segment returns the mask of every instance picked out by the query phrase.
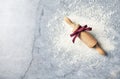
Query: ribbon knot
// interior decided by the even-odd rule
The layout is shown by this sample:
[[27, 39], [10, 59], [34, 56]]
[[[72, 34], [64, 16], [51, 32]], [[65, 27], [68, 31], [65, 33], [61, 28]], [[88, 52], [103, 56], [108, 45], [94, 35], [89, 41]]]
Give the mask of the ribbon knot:
[[74, 43], [77, 36], [78, 38], [80, 34], [82, 31], [91, 31], [93, 29], [91, 27], [87, 27], [87, 25], [83, 26], [83, 28], [80, 24], [79, 27], [71, 34], [69, 35], [74, 38], [72, 40], [73, 44]]

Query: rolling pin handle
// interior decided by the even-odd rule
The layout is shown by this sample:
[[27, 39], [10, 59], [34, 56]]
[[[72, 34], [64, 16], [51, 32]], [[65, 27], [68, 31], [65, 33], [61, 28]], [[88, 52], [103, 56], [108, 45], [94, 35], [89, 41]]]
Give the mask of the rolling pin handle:
[[101, 55], [106, 55], [105, 51], [97, 44], [96, 43], [95, 48]]
[[68, 17], [64, 17], [64, 20], [73, 28], [77, 28], [75, 26], [77, 25], [71, 21]]

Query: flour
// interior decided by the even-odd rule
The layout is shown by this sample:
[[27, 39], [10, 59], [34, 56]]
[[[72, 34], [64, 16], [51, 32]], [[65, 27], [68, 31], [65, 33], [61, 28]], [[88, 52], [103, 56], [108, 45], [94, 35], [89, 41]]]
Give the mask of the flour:
[[[45, 25], [45, 22], [47, 23], [45, 26], [41, 26], [41, 39], [39, 40], [42, 40], [40, 44], [40, 52], [45, 52], [41, 54], [40, 55], [39, 59], [40, 57], [44, 57], [45, 61], [48, 64], [43, 64], [43, 67], [40, 69], [44, 68], [47, 73], [46, 68], [48, 68], [50, 67], [48, 63], [52, 64], [52, 66], [49, 74], [55, 79], [102, 79], [108, 79], [108, 76], [111, 76], [112, 69], [114, 70], [114, 68], [113, 64], [116, 63], [117, 67], [117, 69], [119, 65], [117, 65], [119, 61], [119, 55], [117, 58], [115, 54], [120, 54], [117, 51], [116, 53], [117, 46], [118, 41], [115, 41], [116, 37], [118, 37], [119, 36], [115, 30], [114, 29], [113, 30], [114, 26], [112, 22], [113, 16], [114, 15], [116, 11], [115, 10], [111, 10], [102, 6], [93, 1], [93, 2], [90, 3], [79, 0], [72, 1], [70, 0], [65, 0], [63, 1], [61, 0], [61, 2], [57, 2], [61, 4], [60, 9], [58, 5], [58, 8], [55, 13], [53, 13], [48, 21], [48, 23], [46, 20], [47, 17], [45, 15], [43, 18], [45, 17], [46, 18], [42, 21], [46, 21], [42, 23], [41, 24]], [[64, 21], [64, 17], [66, 16], [70, 18], [70, 19], [76, 23], [78, 23], [83, 26], [87, 24], [90, 27], [92, 27], [92, 31], [89, 31], [98, 41], [103, 49], [107, 52], [108, 56], [103, 56], [98, 53], [95, 49], [87, 47], [78, 37], [73, 45], [72, 41], [72, 37], [71, 39], [70, 35], [72, 32], [72, 28]], [[52, 75], [50, 74], [54, 74], [54, 76]], [[113, 71], [114, 74], [115, 71]]]
[[[52, 46], [53, 52], [54, 50], [53, 56], [53, 60], [56, 60], [53, 62], [57, 62], [57, 64], [56, 64], [60, 69], [60, 71], [58, 71], [57, 70], [56, 75], [60, 76], [63, 74], [69, 73], [72, 69], [69, 69], [67, 68], [68, 66], [74, 69], [74, 67], [79, 66], [78, 62], [83, 63], [87, 65], [87, 64], [91, 67], [100, 67], [105, 60], [106, 62], [106, 58], [103, 57], [105, 56], [102, 56], [94, 49], [87, 47], [78, 37], [73, 45], [72, 40], [72, 39], [70, 36], [70, 35], [72, 32], [72, 28], [63, 20], [65, 16], [69, 17], [70, 19], [76, 23], [78, 23], [83, 26], [87, 24], [90, 27], [92, 27], [92, 31], [89, 32], [98, 40], [98, 41], [103, 49], [109, 54], [110, 54], [110, 52], [115, 50], [115, 43], [116, 43], [113, 38], [110, 37], [112, 32], [115, 34], [115, 31], [110, 31], [110, 29], [112, 29], [109, 24], [110, 24], [110, 18], [113, 13], [114, 15], [114, 12], [105, 13], [104, 9], [100, 9], [102, 8], [96, 6], [86, 7], [82, 6], [82, 8], [76, 6], [75, 10], [70, 10], [66, 11], [61, 9], [62, 10], [59, 10], [55, 13], [53, 18], [49, 21], [47, 26], [49, 33], [48, 39], [51, 40]], [[82, 9], [83, 7], [84, 9], [84, 10]], [[66, 71], [67, 70], [69, 71]]]
[[[79, 23], [81, 25], [86, 25], [86, 24], [90, 27], [92, 27], [92, 31], [89, 32], [98, 40], [98, 41], [101, 45], [103, 49], [107, 52], [112, 51], [110, 50], [114, 50], [115, 46], [114, 43], [113, 45], [114, 40], [112, 40], [109, 38], [108, 37], [110, 34], [107, 32], [105, 31], [110, 28], [112, 28], [108, 25], [110, 17], [111, 14], [109, 13], [105, 13], [105, 15], [103, 10], [102, 12], [102, 9], [98, 7], [92, 14], [91, 10], [94, 10], [94, 6], [93, 6], [89, 8], [88, 8], [85, 10], [83, 10], [79, 9], [74, 12], [69, 12], [68, 17], [73, 21], [76, 23]], [[54, 17], [56, 17], [52, 19], [48, 25], [50, 28], [50, 30], [56, 32], [53, 34], [56, 34], [52, 42], [54, 43], [55, 49], [56, 50], [60, 50], [64, 49], [66, 51], [71, 51], [75, 53], [79, 51], [79, 54], [87, 52], [85, 53], [87, 54], [92, 54], [99, 53], [94, 50], [89, 48], [84, 44], [83, 43], [83, 42], [79, 40], [81, 39], [77, 39], [75, 42], [75, 44], [72, 43], [72, 39], [69, 35], [72, 33], [72, 29], [68, 24], [63, 21], [64, 16], [66, 16], [64, 12], [60, 14], [59, 15], [60, 10], [59, 9], [58, 13], [56, 13]], [[84, 14], [89, 13], [86, 15]], [[58, 16], [61, 15], [62, 17]], [[53, 26], [55, 27], [52, 27]]]

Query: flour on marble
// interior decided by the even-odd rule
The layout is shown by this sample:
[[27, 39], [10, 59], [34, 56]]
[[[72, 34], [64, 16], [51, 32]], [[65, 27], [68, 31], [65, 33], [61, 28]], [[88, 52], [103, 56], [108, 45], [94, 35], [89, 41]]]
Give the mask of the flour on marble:
[[[53, 40], [54, 46], [56, 49], [57, 50], [64, 49], [66, 51], [73, 51], [71, 52], [75, 53], [79, 51], [79, 53], [81, 53], [88, 52], [89, 54], [95, 52], [94, 50], [89, 48], [78, 39], [77, 39], [75, 44], [72, 43], [72, 38], [69, 36], [72, 32], [72, 28], [67, 24], [63, 21], [64, 16], [68, 16], [71, 20], [82, 25], [86, 25], [87, 24], [90, 28], [91, 26], [93, 30], [89, 32], [98, 40], [98, 41], [104, 49], [104, 50], [108, 52], [109, 51], [114, 50], [115, 46], [113, 42], [115, 41], [107, 37], [110, 35], [110, 34], [106, 32], [106, 29], [112, 28], [110, 26], [109, 28], [109, 23], [110, 15], [112, 14], [108, 13], [104, 13], [104, 11], [100, 8], [94, 9], [95, 6], [93, 6], [89, 8], [87, 7], [86, 9], [84, 6], [85, 10], [81, 10], [80, 6], [79, 9], [74, 12], [70, 11], [67, 13], [70, 13], [66, 15], [67, 12], [63, 12], [59, 10], [58, 13], [56, 13], [53, 19], [49, 22], [48, 26], [50, 27], [49, 30], [54, 31], [54, 35], [55, 33]], [[91, 10], [95, 12], [94, 13], [92, 12], [91, 11]], [[110, 12], [113, 13], [115, 12]], [[53, 37], [52, 35], [51, 37]], [[60, 13], [62, 14], [59, 14]], [[89, 51], [90, 50], [92, 51]]]
[[[49, 79], [45, 77], [50, 77], [56, 79], [90, 79], [88, 78], [95, 79], [107, 79], [111, 74], [109, 71], [114, 69], [113, 63], [118, 62], [119, 58], [115, 57], [110, 57], [109, 55], [113, 56], [114, 54], [118, 52], [112, 52], [116, 50], [116, 43], [117, 43], [114, 38], [115, 37], [116, 39], [116, 35], [118, 35], [111, 24], [111, 18], [116, 19], [111, 16], [114, 15], [115, 10], [106, 9], [105, 5], [104, 7], [98, 3], [92, 2], [90, 3], [78, 0], [73, 1], [69, 0], [63, 0], [65, 1], [60, 0], [60, 8], [59, 6], [55, 13], [47, 9], [49, 11], [45, 11], [46, 14], [49, 14], [42, 17], [44, 18], [41, 24], [42, 24], [41, 29], [41, 38], [38, 40], [42, 40], [39, 43], [40, 52], [38, 53], [41, 53], [38, 58], [39, 59], [43, 57], [43, 62], [44, 60], [45, 64], [41, 64], [41, 69], [44, 69], [45, 76], [41, 75], [41, 78], [47, 79]], [[89, 48], [78, 38], [77, 39], [73, 45], [72, 40], [73, 39], [69, 36], [72, 32], [72, 28], [67, 24], [63, 20], [65, 16], [67, 16], [73, 21], [82, 25], [88, 24], [87, 25], [93, 28], [93, 30], [89, 32], [95, 37], [104, 49], [108, 54], [108, 57], [104, 56], [101, 56], [95, 49]], [[50, 17], [49, 19], [46, 17]]]

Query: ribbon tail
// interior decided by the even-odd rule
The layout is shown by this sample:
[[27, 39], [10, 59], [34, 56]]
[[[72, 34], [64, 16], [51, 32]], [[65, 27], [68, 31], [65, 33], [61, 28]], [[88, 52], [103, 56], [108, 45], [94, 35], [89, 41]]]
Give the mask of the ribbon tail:
[[69, 35], [72, 37], [73, 37], [73, 36], [78, 34], [80, 32], [75, 32]]
[[87, 30], [90, 31], [93, 29], [90, 27], [88, 27]]
[[77, 34], [77, 36], [76, 34], [72, 40], [73, 44], [75, 41], [75, 40], [79, 34]]

